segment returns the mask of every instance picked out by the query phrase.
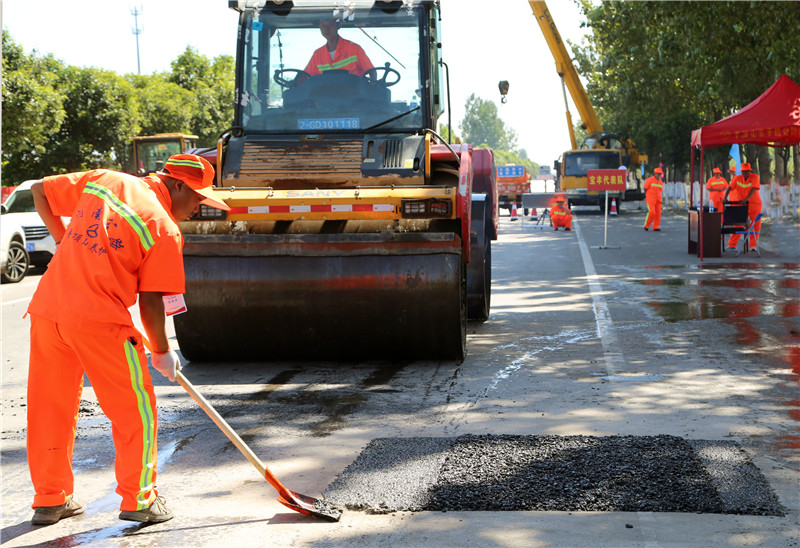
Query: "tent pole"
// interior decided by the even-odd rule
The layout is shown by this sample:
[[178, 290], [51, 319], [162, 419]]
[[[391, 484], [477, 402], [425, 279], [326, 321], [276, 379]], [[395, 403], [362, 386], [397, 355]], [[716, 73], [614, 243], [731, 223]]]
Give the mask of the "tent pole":
[[702, 180], [704, 176], [704, 151], [705, 147], [701, 144], [700, 176], [698, 180], [700, 181], [699, 188], [700, 195], [699, 198], [698, 220], [699, 260], [703, 261], [703, 231], [704, 227], [703, 218], [703, 189]]

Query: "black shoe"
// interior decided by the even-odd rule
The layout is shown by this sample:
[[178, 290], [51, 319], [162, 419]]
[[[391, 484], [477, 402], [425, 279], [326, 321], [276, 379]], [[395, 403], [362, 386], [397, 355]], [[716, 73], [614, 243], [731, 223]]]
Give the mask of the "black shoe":
[[645, 231], [649, 231], [648, 227], [643, 227]]
[[571, 228], [567, 227], [566, 229], [565, 227], [565, 231], [571, 231]]
[[660, 228], [656, 228], [656, 229], [653, 230], [655, 231], [661, 231], [661, 229]]
[[123, 520], [147, 523], [156, 523], [168, 521], [173, 518], [173, 514], [166, 506], [164, 498], [159, 495], [147, 509], [136, 511], [121, 511], [119, 515], [119, 519]]
[[55, 523], [64, 518], [83, 513], [86, 508], [86, 504], [71, 497], [65, 504], [55, 506], [43, 507], [36, 507], [34, 510], [34, 515], [31, 521], [32, 525], [50, 525]]

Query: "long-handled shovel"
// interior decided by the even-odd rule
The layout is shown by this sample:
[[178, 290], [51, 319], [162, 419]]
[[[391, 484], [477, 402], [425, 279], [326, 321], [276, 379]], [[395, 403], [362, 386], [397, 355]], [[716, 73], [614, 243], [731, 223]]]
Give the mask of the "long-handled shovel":
[[195, 388], [179, 370], [176, 375], [176, 379], [191, 396], [217, 425], [222, 431], [259, 472], [279, 493], [278, 501], [292, 510], [326, 520], [335, 522], [339, 520], [344, 510], [330, 503], [291, 491], [284, 486], [270, 471], [230, 426], [201, 394]]

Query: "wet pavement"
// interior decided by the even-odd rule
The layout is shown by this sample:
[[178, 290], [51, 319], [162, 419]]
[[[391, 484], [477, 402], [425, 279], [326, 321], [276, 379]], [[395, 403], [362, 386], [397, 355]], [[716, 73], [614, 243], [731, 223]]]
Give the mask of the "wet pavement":
[[[109, 426], [89, 386], [83, 394], [75, 452], [76, 492], [89, 502], [87, 513], [44, 528], [29, 525], [32, 492], [25, 465], [24, 412], [27, 323], [21, 319], [27, 288], [3, 286], [2, 541], [4, 546], [655, 546], [800, 546], [800, 319], [800, 231], [796, 222], [764, 223], [760, 258], [753, 254], [701, 260], [687, 253], [686, 213], [667, 211], [661, 233], [643, 232], [644, 212], [631, 209], [610, 220], [605, 247], [603, 217], [593, 211], [577, 209], [575, 231], [556, 232], [501, 218], [501, 238], [494, 246], [492, 310], [489, 322], [469, 325], [468, 357], [463, 363], [369, 363], [187, 364], [184, 372], [289, 489], [318, 498], [378, 438], [403, 446], [374, 463], [375, 473], [400, 468], [400, 480], [385, 491], [393, 499], [436, 492], [444, 466], [444, 449], [460, 436], [520, 436], [558, 439], [632, 437], [683, 440], [697, 452], [722, 446], [728, 458], [752, 465], [786, 515], [605, 510], [522, 510], [396, 511], [386, 514], [349, 510], [334, 524], [312, 520], [280, 506], [272, 489], [177, 385], [155, 377], [159, 411], [159, 489], [177, 515], [171, 522], [146, 527], [118, 521]], [[725, 504], [747, 505], [754, 499], [710, 482]], [[488, 482], [477, 481], [477, 496]], [[422, 510], [421, 502], [406, 507]]]

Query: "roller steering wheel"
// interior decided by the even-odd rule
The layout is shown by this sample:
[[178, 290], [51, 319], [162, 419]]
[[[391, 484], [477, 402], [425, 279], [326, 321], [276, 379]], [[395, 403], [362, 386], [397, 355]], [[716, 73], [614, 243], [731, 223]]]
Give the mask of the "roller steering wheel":
[[[400, 73], [395, 69], [390, 67], [388, 62], [385, 66], [379, 67], [374, 67], [366, 71], [363, 76], [369, 81], [386, 87], [390, 87], [396, 84], [400, 81], [401, 77]], [[397, 77], [392, 81], [386, 81], [390, 73]], [[383, 74], [379, 76], [379, 71], [383, 71]]]
[[[288, 88], [294, 87], [299, 84], [298, 78], [304, 74], [306, 78], [303, 78], [303, 81], [311, 76], [303, 70], [290, 68], [288, 69], [276, 69], [273, 78], [276, 83], [283, 87]], [[284, 77], [284, 73], [295, 73], [295, 77], [290, 80]]]

